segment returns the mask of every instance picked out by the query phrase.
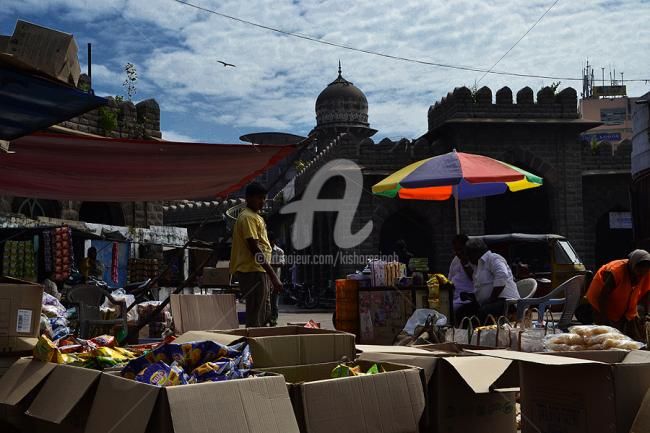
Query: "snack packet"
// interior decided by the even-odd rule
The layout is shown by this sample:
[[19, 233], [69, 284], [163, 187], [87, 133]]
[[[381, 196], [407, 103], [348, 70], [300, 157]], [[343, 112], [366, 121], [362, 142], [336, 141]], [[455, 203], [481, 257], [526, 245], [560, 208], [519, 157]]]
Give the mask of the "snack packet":
[[41, 335], [38, 340], [33, 350], [33, 354], [34, 358], [44, 362], [56, 362], [56, 358], [58, 351], [56, 344], [49, 339], [46, 335]]
[[157, 386], [172, 386], [184, 384], [187, 384], [187, 379], [184, 371], [175, 362], [170, 366], [163, 362], [160, 361], [150, 365], [140, 372], [135, 378], [136, 381]]

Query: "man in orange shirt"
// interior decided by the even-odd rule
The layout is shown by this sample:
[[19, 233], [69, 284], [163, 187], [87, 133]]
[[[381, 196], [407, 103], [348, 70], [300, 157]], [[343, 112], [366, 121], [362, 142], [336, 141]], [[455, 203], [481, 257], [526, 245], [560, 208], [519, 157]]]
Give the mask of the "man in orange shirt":
[[615, 260], [602, 266], [595, 275], [586, 295], [594, 313], [594, 323], [613, 326], [624, 332], [629, 331], [631, 326], [638, 321], [638, 304], [641, 299], [650, 292], [650, 253], [644, 250], [636, 250], [629, 254], [628, 259]]

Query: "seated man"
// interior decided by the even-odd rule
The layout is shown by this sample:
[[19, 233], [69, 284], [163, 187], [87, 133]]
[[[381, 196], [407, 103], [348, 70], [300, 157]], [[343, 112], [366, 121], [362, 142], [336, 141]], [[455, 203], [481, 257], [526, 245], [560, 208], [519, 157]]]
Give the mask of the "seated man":
[[104, 266], [97, 258], [97, 249], [94, 247], [90, 247], [87, 252], [87, 257], [82, 260], [79, 266], [79, 270], [83, 277], [84, 281], [88, 281], [89, 278], [94, 278], [99, 280], [103, 279], [104, 270]]
[[[453, 308], [455, 313], [464, 305], [470, 303], [470, 301], [465, 301], [461, 299], [461, 293], [474, 293], [474, 288], [472, 279], [473, 269], [465, 253], [465, 244], [469, 239], [467, 235], [463, 234], [458, 234], [453, 238], [452, 246], [454, 253], [454, 257], [451, 262], [448, 277], [454, 286]], [[457, 322], [463, 318], [455, 314]]]
[[510, 268], [506, 260], [501, 255], [491, 252], [483, 240], [479, 239], [470, 239], [465, 246], [465, 252], [470, 262], [474, 265], [475, 271], [473, 276], [474, 294], [463, 293], [461, 299], [473, 301], [460, 307], [457, 313], [457, 317], [477, 315], [483, 324], [489, 314], [497, 318], [505, 313], [506, 299], [520, 299], [519, 294]]

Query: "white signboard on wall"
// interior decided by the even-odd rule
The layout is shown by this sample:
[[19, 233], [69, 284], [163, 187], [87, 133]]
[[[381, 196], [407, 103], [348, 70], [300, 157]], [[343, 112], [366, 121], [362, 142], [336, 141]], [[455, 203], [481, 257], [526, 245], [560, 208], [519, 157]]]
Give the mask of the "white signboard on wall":
[[632, 229], [632, 219], [631, 212], [609, 212], [609, 225], [610, 229]]

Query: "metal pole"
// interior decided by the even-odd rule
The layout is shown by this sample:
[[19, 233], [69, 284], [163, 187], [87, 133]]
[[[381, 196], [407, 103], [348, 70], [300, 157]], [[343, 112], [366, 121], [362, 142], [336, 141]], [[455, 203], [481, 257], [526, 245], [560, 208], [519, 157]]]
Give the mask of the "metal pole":
[[[456, 234], [460, 234], [460, 225], [459, 206], [459, 201], [456, 193], [454, 196], [455, 205], [455, 209], [456, 229]], [[456, 187], [453, 188], [456, 189]]]
[[92, 47], [91, 43], [87, 43], [87, 73], [89, 81], [89, 86], [91, 90], [92, 88]]

